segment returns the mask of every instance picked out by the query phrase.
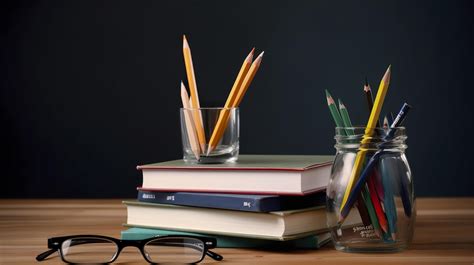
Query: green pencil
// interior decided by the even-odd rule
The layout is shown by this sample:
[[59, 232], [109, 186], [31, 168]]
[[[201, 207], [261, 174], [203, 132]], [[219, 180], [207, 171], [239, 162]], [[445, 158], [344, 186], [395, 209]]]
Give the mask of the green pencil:
[[[374, 229], [374, 231], [379, 238], [381, 236], [380, 229], [381, 229], [375, 209], [372, 201], [371, 200], [369, 190], [366, 185], [362, 191], [362, 192], [358, 199], [358, 204], [360, 203], [361, 199], [361, 195], [363, 200], [367, 209], [368, 214]], [[349, 114], [347, 109], [343, 103], [342, 100], [338, 99], [339, 109], [345, 130], [347, 135], [355, 135], [352, 125]]]
[[379, 238], [381, 235], [381, 230], [375, 210], [371, 200], [369, 192], [367, 186], [366, 186], [362, 188], [362, 190], [361, 195], [366, 206], [368, 211], [369, 216], [372, 222], [373, 228], [375, 233]]
[[347, 135], [354, 135], [354, 130], [351, 128], [353, 127], [347, 109], [343, 103], [342, 100], [338, 99], [339, 107], [340, 112], [345, 129]]
[[328, 91], [329, 90], [325, 90], [326, 93], [327, 103], [332, 116], [337, 127], [344, 127], [342, 118], [338, 110], [334, 100]]
[[[357, 207], [359, 211], [360, 216], [364, 225], [368, 225], [373, 224], [374, 228], [378, 226], [378, 220], [376, 219], [374, 220], [371, 216], [375, 214], [374, 207], [371, 202], [369, 196], [369, 201], [365, 201], [360, 195], [357, 199]], [[336, 127], [343, 128], [341, 127], [346, 127], [340, 113], [337, 109], [336, 104], [334, 100], [328, 90], [326, 88], [326, 97], [328, 104], [329, 110], [335, 123], [336, 123]], [[349, 114], [346, 112], [348, 121], [350, 122]], [[378, 233], [379, 229], [375, 229], [376, 233]], [[344, 131], [340, 132], [344, 134]], [[372, 213], [369, 211], [372, 210]], [[351, 131], [348, 132], [351, 133]]]

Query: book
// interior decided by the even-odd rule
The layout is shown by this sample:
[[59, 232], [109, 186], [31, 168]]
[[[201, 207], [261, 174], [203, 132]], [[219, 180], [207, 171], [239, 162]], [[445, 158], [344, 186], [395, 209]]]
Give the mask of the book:
[[138, 166], [137, 168], [143, 172], [143, 183], [141, 188], [147, 190], [228, 193], [243, 194], [303, 195], [323, 190], [328, 184], [333, 156], [278, 155], [239, 155], [239, 159], [236, 163], [218, 164], [189, 164], [181, 160], [177, 160], [159, 163]]
[[[223, 235], [278, 240], [288, 240], [328, 231], [326, 224], [326, 209], [322, 206], [295, 210], [279, 211], [264, 213], [249, 212], [184, 206], [140, 202], [136, 201], [124, 201], [127, 207], [127, 226], [147, 228], [157, 228], [161, 229]], [[349, 225], [361, 223], [360, 217], [354, 208], [344, 224]]]
[[311, 235], [296, 239], [285, 241], [280, 241], [261, 239], [236, 237], [232, 236], [205, 234], [171, 230], [151, 229], [133, 227], [121, 232], [121, 240], [141, 240], [157, 236], [174, 235], [196, 236], [200, 236], [216, 238], [217, 242], [217, 247], [222, 248], [269, 248], [273, 249], [277, 248], [284, 249], [315, 249], [319, 248], [330, 241], [330, 233], [324, 233], [316, 235]]
[[138, 201], [144, 202], [155, 203], [179, 205], [199, 207], [225, 209], [232, 210], [256, 212], [263, 212], [280, 211], [304, 208], [315, 206], [320, 206], [325, 205], [325, 192], [319, 192], [303, 196], [258, 195], [234, 194], [210, 193], [173, 192], [160, 192], [143, 190], [139, 190], [138, 195]]

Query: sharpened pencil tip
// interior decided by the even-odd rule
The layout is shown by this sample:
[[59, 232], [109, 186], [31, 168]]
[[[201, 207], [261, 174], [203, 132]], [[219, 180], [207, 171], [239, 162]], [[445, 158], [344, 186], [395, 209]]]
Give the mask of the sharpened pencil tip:
[[326, 91], [327, 103], [328, 105], [335, 104], [334, 100], [326, 88], [325, 93]]
[[332, 97], [330, 93], [326, 88], [325, 90], [326, 96], [329, 100], [330, 97], [332, 100]]
[[189, 98], [186, 88], [183, 82], [181, 82], [181, 94], [185, 96], [187, 98]]
[[389, 65], [386, 71], [386, 74], [387, 72], [389, 76], [391, 72], [391, 65]]
[[264, 53], [264, 51], [262, 51], [259, 55], [258, 57], [263, 57]]
[[368, 80], [366, 76], [365, 79], [365, 84], [363, 90], [364, 88], [364, 92], [369, 93], [371, 90], [369, 83], [368, 85]]
[[391, 65], [389, 65], [382, 79], [383, 82], [388, 83], [390, 82], [391, 74]]
[[346, 108], [341, 99], [338, 99], [338, 104], [340, 109]]
[[245, 60], [249, 62], [252, 62], [253, 56], [254, 56], [255, 46], [248, 55]]
[[186, 37], [183, 33], [183, 48], [189, 48], [189, 45]]

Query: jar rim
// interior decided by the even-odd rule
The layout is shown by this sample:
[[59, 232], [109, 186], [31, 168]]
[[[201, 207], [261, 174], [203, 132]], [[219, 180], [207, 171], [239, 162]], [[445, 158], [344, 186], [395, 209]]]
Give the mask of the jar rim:
[[[354, 126], [350, 127], [335, 127], [336, 130], [365, 130], [366, 128], [366, 126]], [[404, 130], [407, 128], [403, 126], [400, 126], [398, 127], [385, 128], [381, 127], [373, 127], [374, 130], [385, 130], [389, 129]]]
[[185, 110], [183, 109], [190, 110], [235, 110], [233, 109], [237, 110], [240, 108], [238, 107], [228, 107], [230, 108], [224, 107], [208, 107], [192, 108], [193, 107], [189, 108], [185, 108], [181, 107], [180, 110]]

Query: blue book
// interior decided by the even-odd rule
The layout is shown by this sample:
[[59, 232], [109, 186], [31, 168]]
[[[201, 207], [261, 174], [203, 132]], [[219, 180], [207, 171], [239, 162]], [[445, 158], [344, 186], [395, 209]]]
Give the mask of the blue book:
[[142, 202], [153, 203], [177, 205], [198, 207], [224, 209], [231, 210], [254, 212], [263, 212], [282, 211], [306, 208], [325, 205], [325, 193], [321, 192], [310, 194], [303, 196], [265, 195], [230, 194], [214, 193], [175, 192], [165, 192], [149, 191], [140, 189], [138, 193], [138, 201]]
[[152, 229], [133, 227], [121, 232], [121, 236], [122, 240], [141, 240], [157, 236], [172, 235], [201, 236], [216, 238], [217, 242], [217, 247], [224, 248], [269, 248], [276, 249], [274, 248], [288, 249], [292, 248], [301, 249], [316, 249], [329, 242], [330, 240], [330, 233], [324, 233], [317, 235], [311, 235], [300, 238], [284, 241], [249, 238], [244, 238], [232, 236], [205, 234], [179, 231], [156, 229]]

